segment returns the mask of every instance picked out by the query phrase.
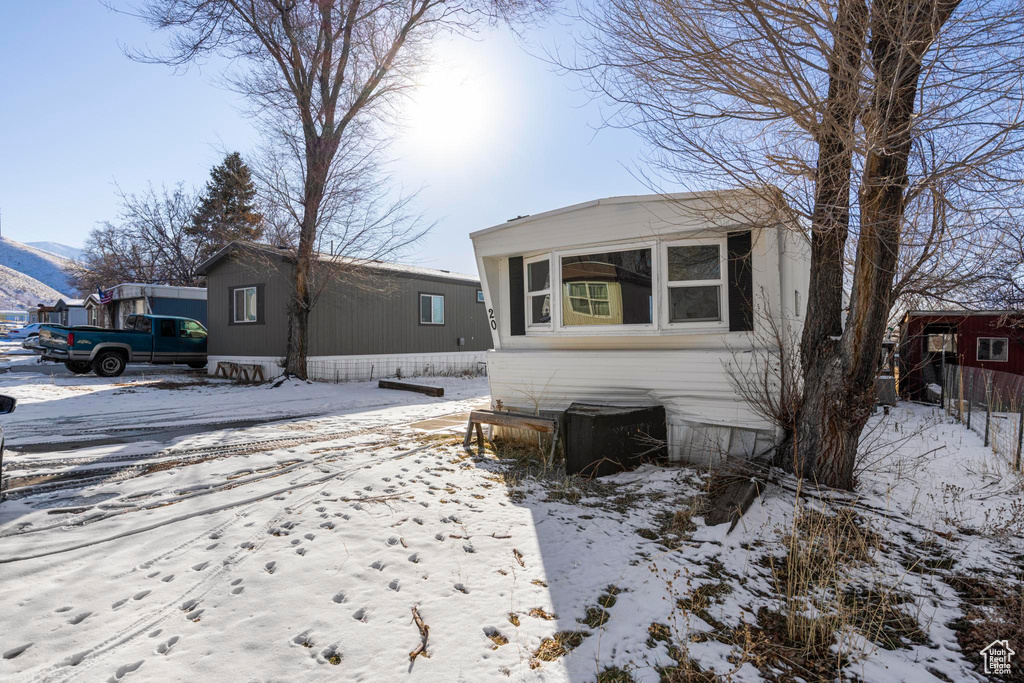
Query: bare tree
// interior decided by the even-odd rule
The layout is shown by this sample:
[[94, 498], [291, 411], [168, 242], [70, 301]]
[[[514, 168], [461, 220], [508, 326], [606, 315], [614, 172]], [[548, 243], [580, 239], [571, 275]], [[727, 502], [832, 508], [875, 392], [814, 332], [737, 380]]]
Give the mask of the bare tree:
[[521, 19], [544, 7], [544, 0], [306, 0], [143, 0], [139, 13], [155, 28], [171, 32], [170, 48], [163, 55], [147, 55], [143, 58], [180, 67], [215, 52], [244, 65], [228, 78], [235, 88], [249, 99], [264, 125], [277, 132], [278, 157], [275, 161], [277, 194], [291, 197], [281, 205], [293, 205], [297, 233], [287, 372], [305, 378], [309, 314], [316, 300], [310, 283], [318, 246], [328, 226], [340, 224], [354, 210], [361, 218], [349, 223], [365, 233], [369, 253], [386, 255], [406, 245], [415, 234], [398, 228], [393, 220], [369, 218], [360, 210], [352, 209], [346, 182], [375, 147], [365, 143], [393, 111], [398, 96], [413, 83], [413, 77], [424, 59], [424, 49], [439, 33], [468, 30], [484, 19]]
[[[784, 460], [799, 474], [827, 485], [851, 488], [858, 438], [869, 415], [880, 346], [893, 305], [901, 296], [959, 296], [977, 261], [998, 252], [987, 216], [1017, 209], [1011, 189], [1021, 182], [1024, 147], [1022, 76], [1024, 72], [1024, 13], [1019, 2], [936, 0], [615, 0], [580, 14], [588, 29], [577, 43], [581, 55], [566, 66], [581, 73], [597, 94], [616, 104], [609, 123], [636, 129], [652, 146], [651, 161], [660, 179], [694, 185], [740, 186], [782, 199], [808, 226], [812, 254], [810, 291], [801, 346], [803, 396]], [[843, 310], [844, 288], [850, 291], [848, 312]]]
[[185, 286], [203, 285], [203, 278], [195, 273], [203, 258], [203, 241], [191, 231], [198, 200], [198, 196], [180, 184], [172, 189], [163, 188], [159, 193], [151, 186], [141, 194], [129, 194], [118, 189], [121, 206], [118, 224], [107, 222], [92, 231], [86, 242], [81, 266], [72, 273], [74, 286], [84, 294], [122, 282], [158, 283]]

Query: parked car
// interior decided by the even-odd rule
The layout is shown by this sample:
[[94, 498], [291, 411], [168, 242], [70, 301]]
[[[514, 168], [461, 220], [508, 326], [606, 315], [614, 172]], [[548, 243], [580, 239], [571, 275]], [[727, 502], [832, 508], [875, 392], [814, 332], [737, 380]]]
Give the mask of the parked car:
[[[4, 493], [6, 486], [3, 476], [3, 457], [5, 441], [2, 427], [0, 427], [0, 501], [3, 501]], [[7, 414], [14, 411], [16, 406], [16, 399], [12, 397], [4, 395], [0, 395], [0, 414]]]
[[56, 325], [43, 325], [39, 334], [39, 342], [42, 353], [42, 360], [62, 363], [75, 374], [83, 374], [92, 371], [102, 377], [116, 377], [123, 373], [128, 363], [141, 362], [153, 364], [185, 364], [193, 368], [203, 368], [207, 361], [207, 330], [200, 322], [189, 318], [151, 315], [132, 315], [127, 318], [123, 329], [107, 329], [84, 326], [67, 327]]
[[12, 330], [8, 335], [8, 339], [25, 339], [32, 336], [37, 336], [39, 332], [39, 328], [43, 325], [40, 323], [34, 323]]

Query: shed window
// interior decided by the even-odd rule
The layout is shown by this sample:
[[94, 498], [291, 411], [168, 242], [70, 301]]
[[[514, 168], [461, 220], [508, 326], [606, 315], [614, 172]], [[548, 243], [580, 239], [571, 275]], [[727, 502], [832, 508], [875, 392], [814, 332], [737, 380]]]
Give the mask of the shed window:
[[244, 323], [257, 322], [257, 287], [242, 287], [233, 290], [233, 322], [238, 323]]
[[952, 333], [928, 333], [925, 338], [925, 353], [931, 353], [948, 352], [957, 353], [956, 335]]
[[562, 304], [562, 325], [566, 327], [600, 325], [639, 325], [652, 323], [652, 249], [633, 249], [622, 251], [566, 256], [561, 258]]
[[721, 240], [708, 243], [681, 243], [669, 244], [666, 248], [665, 261], [669, 324], [722, 321], [723, 294], [726, 290], [724, 278], [726, 270], [723, 257], [724, 249]]
[[476, 301], [479, 303], [484, 303], [485, 301], [484, 294], [482, 290], [478, 289], [477, 291], [476, 289]]
[[550, 259], [545, 256], [526, 262], [526, 277], [527, 317], [528, 325], [532, 327], [549, 327], [551, 323], [551, 286]]
[[420, 293], [420, 323], [426, 325], [444, 325], [444, 295]]
[[977, 343], [977, 361], [983, 361], [1004, 362], [1008, 361], [1008, 338], [980, 337]]

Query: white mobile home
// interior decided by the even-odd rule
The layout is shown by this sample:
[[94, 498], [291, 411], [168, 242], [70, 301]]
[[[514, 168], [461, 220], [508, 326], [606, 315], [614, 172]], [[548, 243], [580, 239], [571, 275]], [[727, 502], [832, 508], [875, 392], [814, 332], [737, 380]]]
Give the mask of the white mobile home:
[[723, 453], [748, 456], [775, 437], [774, 429], [739, 397], [726, 368], [749, 366], [773, 325], [788, 336], [800, 334], [809, 276], [810, 251], [806, 236], [792, 219], [752, 193], [736, 192], [619, 197], [602, 199], [516, 219], [472, 234], [495, 347], [488, 355], [488, 373], [493, 403], [523, 411], [564, 411], [573, 401], [622, 405], [664, 405], [668, 424], [669, 452], [672, 458], [707, 461]]

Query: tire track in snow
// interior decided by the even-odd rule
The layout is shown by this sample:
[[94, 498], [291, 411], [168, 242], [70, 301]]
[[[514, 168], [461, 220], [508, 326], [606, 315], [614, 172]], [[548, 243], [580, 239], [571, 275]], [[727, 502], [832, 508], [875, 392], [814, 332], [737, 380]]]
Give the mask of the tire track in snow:
[[[86, 548], [146, 532], [172, 524], [229, 509], [258, 502], [277, 495], [328, 482], [342, 475], [361, 469], [364, 463], [346, 470], [340, 470], [326, 476], [276, 489], [266, 493], [241, 500], [181, 515], [145, 526], [126, 531], [104, 538], [80, 543], [35, 554], [0, 558], [0, 565], [47, 557]], [[393, 460], [430, 448], [431, 443], [387, 458]], [[301, 465], [323, 464], [321, 458], [296, 464], [277, 473], [284, 474]], [[224, 489], [216, 489], [196, 495], [203, 495]], [[127, 511], [120, 511], [116, 514], [123, 514]]]
[[[338, 472], [330, 478], [322, 479], [323, 486], [298, 501], [283, 505], [279, 511], [264, 522], [244, 541], [218, 565], [193, 584], [190, 588], [146, 615], [138, 618], [128, 626], [94, 646], [62, 660], [36, 675], [33, 680], [40, 681], [67, 681], [79, 678], [86, 672], [100, 666], [112, 656], [132, 643], [140, 636], [151, 631], [182, 609], [181, 605], [193, 600], [196, 607], [216, 587], [215, 582], [226, 573], [231, 573], [265, 546], [269, 539], [270, 530], [277, 525], [284, 515], [299, 513], [319, 500], [326, 485], [343, 474], [351, 476], [365, 465], [361, 464]], [[171, 551], [139, 565], [135, 568], [151, 566], [165, 557], [192, 544], [197, 540], [218, 532], [248, 516], [258, 506], [254, 504], [236, 514], [232, 519], [213, 526], [188, 542]], [[425, 446], [389, 457], [388, 460], [401, 458], [429, 447]], [[211, 584], [197, 596], [196, 591], [207, 584]], [[61, 670], [69, 667], [74, 670], [65, 672]], [[112, 578], [124, 578], [125, 573]], [[79, 668], [84, 663], [89, 664], [84, 668]], [[74, 665], [69, 664], [73, 660], [77, 660]], [[50, 671], [57, 677], [49, 676]]]

